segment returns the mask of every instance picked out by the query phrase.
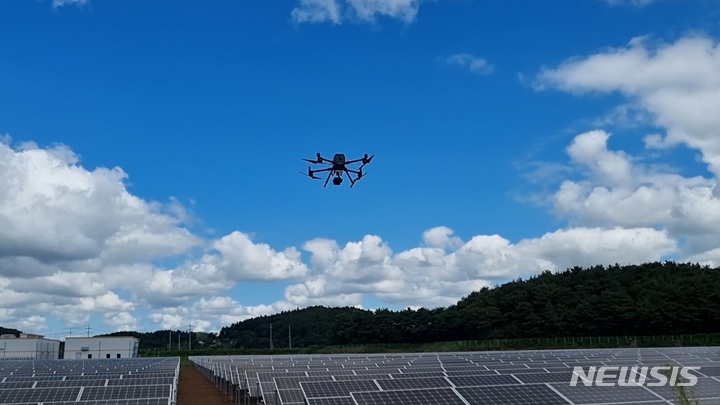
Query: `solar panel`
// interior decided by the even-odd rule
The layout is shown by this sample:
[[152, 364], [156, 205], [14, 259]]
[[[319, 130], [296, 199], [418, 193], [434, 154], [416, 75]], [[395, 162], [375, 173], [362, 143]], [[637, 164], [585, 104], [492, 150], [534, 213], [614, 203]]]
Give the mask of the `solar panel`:
[[116, 399], [141, 398], [170, 398], [172, 387], [169, 385], [139, 385], [131, 386], [117, 386], [95, 387], [87, 387], [83, 390], [81, 400], [93, 400]]
[[304, 403], [304, 397], [302, 389], [278, 389], [278, 399], [281, 404], [300, 403]]
[[319, 382], [301, 382], [300, 384], [306, 398], [313, 398], [336, 397], [350, 396], [350, 392], [361, 391], [375, 391], [379, 389], [375, 382], [371, 380], [359, 380], [357, 381], [341, 381]]
[[522, 383], [511, 375], [479, 375], [475, 376], [452, 376], [447, 378], [453, 385], [458, 387], [465, 386], [476, 386], [497, 385], [520, 384]]
[[[620, 386], [601, 391], [591, 389], [604, 387], [569, 387], [574, 366], [629, 365], [664, 365], [668, 364], [701, 365], [698, 375], [713, 383], [698, 384], [696, 391], [712, 403], [720, 403], [719, 380], [703, 377], [720, 375], [720, 348], [701, 348], [548, 350], [544, 351], [428, 353], [312, 355], [274, 356], [232, 356], [196, 358], [199, 363], [231, 365], [244, 377], [247, 370], [254, 370], [253, 379], [265, 381], [265, 377], [257, 374], [257, 370], [269, 371], [267, 385], [263, 384], [264, 393], [275, 386], [277, 404], [344, 403], [360, 397], [397, 404], [424, 403], [417, 391], [427, 391], [433, 396], [449, 388], [464, 404], [557, 404], [574, 405], [594, 403], [619, 404], [634, 402], [652, 405], [658, 402], [668, 405], [671, 391], [661, 395], [645, 387], [633, 387], [641, 390], [619, 391]], [[300, 370], [308, 376], [295, 378], [275, 376], [280, 375], [295, 375]], [[442, 381], [452, 382], [452, 387], [433, 387]], [[426, 401], [442, 404], [440, 397]], [[320, 389], [311, 385], [320, 383]]]
[[[179, 358], [147, 358], [145, 359], [71, 360], [35, 360], [13, 361], [4, 360], [0, 366], [0, 393], [0, 404], [35, 404], [56, 405], [74, 404], [79, 405], [165, 405], [169, 404], [176, 389]], [[151, 398], [141, 392], [151, 390], [139, 388], [137, 384], [160, 381], [159, 375], [166, 384], [160, 393], [150, 393]], [[105, 384], [117, 384], [114, 390], [109, 389]], [[103, 389], [106, 395], [94, 394]]]
[[384, 390], [395, 390], [418, 389], [426, 388], [445, 387], [450, 388], [451, 386], [450, 382], [444, 377], [425, 377], [421, 378], [412, 378], [394, 379], [376, 380], [377, 384]]
[[356, 405], [351, 397], [338, 397], [334, 398], [313, 398], [307, 400], [308, 405]]
[[[698, 379], [697, 384], [694, 386], [685, 387], [686, 391], [690, 392], [692, 397], [701, 400], [716, 399], [713, 401], [708, 401], [708, 403], [720, 403], [720, 381], [713, 378], [703, 377]], [[665, 399], [674, 399], [676, 396], [676, 392], [674, 388], [669, 386], [663, 386], [659, 387], [651, 386], [645, 386], [646, 389], [649, 390]]]
[[586, 386], [579, 384], [573, 387], [566, 383], [552, 383], [552, 387], [575, 404], [613, 403], [618, 402], [649, 401], [661, 399], [657, 395], [641, 386], [615, 386], [611, 387], [601, 386]]
[[499, 373], [495, 371], [482, 369], [478, 369], [476, 370], [453, 371], [446, 371], [445, 374], [449, 376], [455, 376], [476, 375], [499, 375]]
[[53, 401], [67, 401], [76, 400], [81, 390], [81, 387], [60, 387], [54, 388], [4, 389], [0, 390], [0, 403], [4, 404], [11, 403], [37, 403]]
[[172, 384], [176, 381], [174, 377], [153, 377], [151, 378], [133, 378], [113, 379], [107, 380], [107, 385], [155, 385]]
[[65, 380], [56, 378], [51, 380], [38, 380], [35, 384], [35, 388], [43, 388], [66, 387], [72, 387], [95, 386], [101, 386], [106, 384], [108, 380], [104, 379], [93, 379], [89, 380], [71, 379], [67, 379]]
[[410, 371], [408, 372], [398, 373], [394, 373], [390, 375], [393, 379], [402, 378], [413, 378], [430, 377], [434, 377], [445, 376], [445, 372], [441, 371], [414, 372]]
[[300, 389], [300, 382], [304, 381], [308, 382], [319, 381], [333, 381], [332, 376], [313, 376], [311, 377], [275, 377], [274, 380], [277, 389]]
[[92, 401], [70, 402], [46, 402], [42, 405], [168, 405], [169, 400], [164, 398], [156, 398], [154, 399], [126, 399], [104, 400]]
[[716, 377], [720, 376], [720, 366], [706, 366], [708, 367], [703, 367], [698, 371], [702, 374], [709, 377]]
[[450, 388], [435, 388], [433, 389], [422, 389], [414, 390], [392, 391], [364, 392], [353, 392], [351, 395], [358, 405], [381, 405], [385, 404], [390, 405], [401, 404], [424, 405], [466, 405], [454, 390]]
[[27, 380], [20, 381], [10, 380], [12, 381], [4, 382], [0, 382], [0, 389], [23, 388], [30, 388], [34, 386], [36, 382], [32, 381], [25, 381]]
[[567, 401], [546, 385], [515, 385], [513, 386], [495, 386], [473, 387], [461, 387], [456, 389], [460, 396], [466, 400], [471, 404], [478, 405], [496, 405], [500, 404], [505, 405], [568, 405]]
[[572, 371], [567, 371], [565, 372], [559, 372], [549, 373], [545, 372], [539, 373], [525, 373], [521, 374], [517, 373], [513, 375], [523, 383], [527, 384], [534, 383], [540, 383], [563, 382], [569, 383], [571, 380], [573, 374]]
[[385, 379], [390, 378], [390, 374], [367, 374], [365, 375], [340, 375], [334, 376], [335, 380], [340, 381], [362, 380]]

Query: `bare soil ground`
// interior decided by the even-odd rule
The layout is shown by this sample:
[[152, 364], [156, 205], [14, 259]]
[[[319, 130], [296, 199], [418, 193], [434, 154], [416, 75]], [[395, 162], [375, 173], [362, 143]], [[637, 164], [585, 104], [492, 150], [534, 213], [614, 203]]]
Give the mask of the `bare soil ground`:
[[183, 365], [180, 369], [178, 389], [178, 405], [233, 405], [232, 401], [224, 395], [222, 391], [218, 388], [198, 370], [192, 365]]

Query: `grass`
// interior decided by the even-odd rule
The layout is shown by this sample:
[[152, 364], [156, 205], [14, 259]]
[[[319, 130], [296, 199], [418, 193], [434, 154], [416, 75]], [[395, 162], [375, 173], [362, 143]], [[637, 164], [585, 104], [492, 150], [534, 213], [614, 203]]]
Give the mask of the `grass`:
[[[690, 387], [670, 382], [671, 387], [675, 393], [675, 398], [679, 405], [701, 405], [700, 400], [694, 397], [693, 393], [691, 392]], [[671, 368], [668, 370], [663, 370], [663, 374], [670, 379], [673, 367], [679, 367], [677, 366], [672, 366], [666, 363], [665, 366]]]

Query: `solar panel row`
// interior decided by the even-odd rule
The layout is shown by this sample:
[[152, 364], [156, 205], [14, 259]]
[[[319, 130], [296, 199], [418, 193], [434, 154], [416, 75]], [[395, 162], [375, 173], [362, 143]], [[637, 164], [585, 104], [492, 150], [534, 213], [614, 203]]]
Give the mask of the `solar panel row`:
[[179, 358], [146, 358], [142, 359], [66, 360], [0, 360], [0, 404], [87, 405], [170, 405], [176, 400], [179, 371]]
[[695, 397], [720, 404], [720, 348], [701, 347], [697, 348], [660, 348], [489, 352], [425, 353], [375, 354], [248, 356], [194, 357], [190, 359], [208, 370], [223, 370], [238, 377], [237, 384], [242, 391], [261, 397], [266, 405], [333, 404], [477, 404], [564, 405], [618, 404], [671, 405], [675, 394], [671, 387], [619, 386], [610, 387], [570, 385], [574, 367], [629, 366], [661, 366], [671, 364], [681, 366], [697, 366], [698, 384], [691, 390]]

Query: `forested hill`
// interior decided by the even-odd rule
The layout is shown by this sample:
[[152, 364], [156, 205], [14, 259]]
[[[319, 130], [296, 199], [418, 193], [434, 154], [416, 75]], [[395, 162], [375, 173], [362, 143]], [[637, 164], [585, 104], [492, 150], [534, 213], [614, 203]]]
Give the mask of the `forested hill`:
[[288, 347], [291, 339], [292, 347], [345, 344], [421, 342], [515, 338], [694, 334], [720, 332], [720, 269], [670, 262], [632, 266], [577, 268], [557, 273], [546, 272], [526, 280], [513, 281], [491, 289], [486, 288], [471, 294], [449, 308], [391, 311], [386, 309], [371, 311], [348, 307], [342, 308], [313, 307], [246, 320], [221, 329], [219, 336], [224, 343], [247, 348], [269, 348], [272, 324], [273, 347]]
[[5, 327], [0, 326], [0, 335], [7, 334], [12, 334], [16, 336], [19, 336], [22, 332], [16, 329], [5, 328]]

